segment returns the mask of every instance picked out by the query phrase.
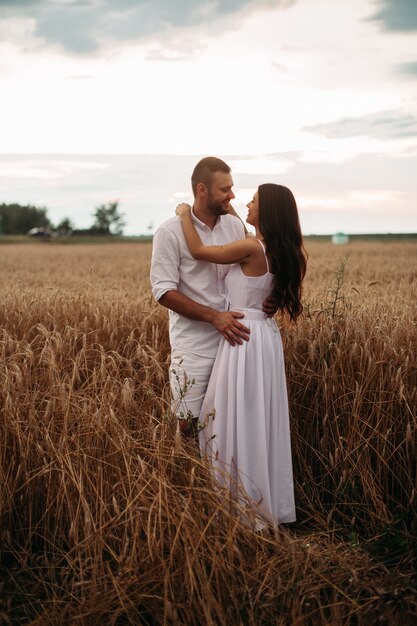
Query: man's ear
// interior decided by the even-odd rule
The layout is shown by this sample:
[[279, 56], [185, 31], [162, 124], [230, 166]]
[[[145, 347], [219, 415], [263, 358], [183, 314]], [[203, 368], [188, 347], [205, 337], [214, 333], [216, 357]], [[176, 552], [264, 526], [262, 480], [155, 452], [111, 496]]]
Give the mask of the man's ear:
[[201, 197], [206, 197], [207, 193], [207, 188], [205, 184], [203, 183], [198, 183], [196, 187], [197, 195], [199, 195]]

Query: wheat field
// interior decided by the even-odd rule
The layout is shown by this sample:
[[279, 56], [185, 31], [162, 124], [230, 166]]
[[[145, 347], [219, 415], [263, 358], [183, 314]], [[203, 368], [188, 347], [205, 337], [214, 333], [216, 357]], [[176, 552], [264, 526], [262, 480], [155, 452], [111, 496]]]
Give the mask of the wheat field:
[[148, 280], [151, 248], [149, 244], [62, 245], [38, 243], [0, 246], [0, 624], [63, 625], [272, 625], [327, 626], [412, 625], [417, 619], [416, 535], [417, 331], [417, 243], [353, 243], [343, 246], [308, 241], [309, 261], [304, 293], [304, 317], [294, 326], [279, 319], [285, 352], [290, 410], [298, 522], [269, 533], [257, 534], [230, 512], [228, 497], [213, 485], [208, 467], [191, 442], [181, 438], [170, 413], [168, 378], [169, 348], [166, 311], [153, 301]]

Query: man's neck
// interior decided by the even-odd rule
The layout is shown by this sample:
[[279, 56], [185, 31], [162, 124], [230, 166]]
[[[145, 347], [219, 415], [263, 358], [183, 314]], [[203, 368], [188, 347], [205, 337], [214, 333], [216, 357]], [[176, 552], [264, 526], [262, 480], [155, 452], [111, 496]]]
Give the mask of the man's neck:
[[213, 229], [218, 219], [218, 216], [214, 215], [202, 206], [195, 203], [193, 207], [193, 212], [196, 217], [202, 222], [207, 225], [211, 229]]

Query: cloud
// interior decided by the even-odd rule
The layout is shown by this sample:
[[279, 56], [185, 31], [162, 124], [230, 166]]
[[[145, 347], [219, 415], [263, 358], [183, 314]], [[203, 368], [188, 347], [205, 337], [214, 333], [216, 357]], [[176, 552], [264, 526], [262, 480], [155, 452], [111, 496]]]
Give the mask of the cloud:
[[379, 0], [378, 3], [382, 7], [367, 20], [379, 22], [385, 30], [400, 32], [412, 32], [417, 30], [417, 4], [416, 0]]
[[204, 28], [216, 23], [218, 30], [234, 27], [237, 18], [242, 17], [248, 12], [267, 8], [286, 7], [294, 4], [297, 0], [97, 0], [64, 0], [51, 2], [50, 0], [0, 0], [1, 17], [8, 19], [17, 19], [32, 18], [35, 22], [34, 36], [44, 39], [47, 45], [58, 45], [69, 53], [90, 53], [98, 50], [110, 41], [115, 42], [131, 42], [169, 34], [183, 29]]
[[69, 75], [65, 78], [68, 80], [92, 80], [93, 76], [92, 75], [88, 75], [81, 74], [77, 75]]
[[397, 66], [399, 71], [404, 74], [412, 75], [413, 76], [417, 75], [417, 61], [413, 61], [415, 62], [408, 62], [400, 64]]
[[14, 8], [30, 6], [39, 5], [45, 2], [45, 0], [0, 0], [0, 7], [10, 8]]
[[342, 118], [333, 122], [302, 127], [304, 131], [317, 133], [331, 139], [348, 138], [362, 136], [379, 139], [399, 139], [404, 138], [417, 137], [417, 117], [410, 114], [403, 114], [396, 111], [382, 111], [384, 112], [373, 113], [355, 118]]
[[273, 62], [272, 65], [273, 69], [281, 73], [285, 73], [288, 72], [288, 67], [282, 64], [277, 62]]

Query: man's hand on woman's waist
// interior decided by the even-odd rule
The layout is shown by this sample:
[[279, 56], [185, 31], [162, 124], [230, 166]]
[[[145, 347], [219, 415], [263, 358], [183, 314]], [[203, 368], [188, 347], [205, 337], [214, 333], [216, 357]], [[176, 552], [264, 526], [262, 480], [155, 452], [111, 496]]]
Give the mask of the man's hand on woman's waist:
[[243, 344], [243, 341], [248, 341], [249, 339], [250, 329], [237, 320], [244, 317], [244, 314], [240, 312], [229, 311], [223, 312], [213, 310], [213, 317], [211, 321], [212, 324], [221, 335], [233, 346], [236, 344]]

